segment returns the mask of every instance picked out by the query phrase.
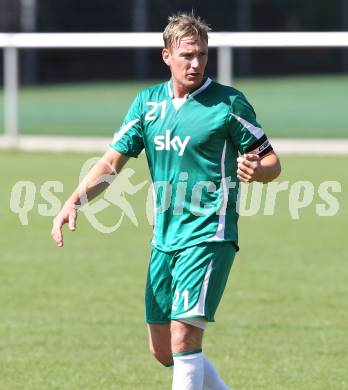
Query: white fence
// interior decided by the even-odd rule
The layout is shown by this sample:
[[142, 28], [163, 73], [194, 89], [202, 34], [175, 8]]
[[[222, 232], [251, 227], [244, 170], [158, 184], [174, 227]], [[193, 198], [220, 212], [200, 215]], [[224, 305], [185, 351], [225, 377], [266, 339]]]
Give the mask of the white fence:
[[[0, 33], [0, 48], [4, 48], [4, 124], [5, 134], [13, 146], [17, 144], [18, 128], [18, 50], [25, 48], [120, 48], [162, 48], [162, 33], [24, 33], [8, 34]], [[278, 48], [301, 47], [329, 47], [333, 48], [348, 47], [348, 32], [320, 32], [302, 33], [298, 32], [286, 33], [273, 32], [269, 33], [243, 33], [218, 32], [210, 34], [209, 46], [217, 48], [218, 54], [217, 58], [218, 64], [218, 81], [224, 84], [231, 84], [233, 71], [232, 67], [233, 59], [233, 48]]]

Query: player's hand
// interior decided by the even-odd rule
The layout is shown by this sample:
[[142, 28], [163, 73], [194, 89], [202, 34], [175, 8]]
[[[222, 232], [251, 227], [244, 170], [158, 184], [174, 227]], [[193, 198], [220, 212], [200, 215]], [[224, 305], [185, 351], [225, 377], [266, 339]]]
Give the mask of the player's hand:
[[66, 203], [58, 214], [53, 221], [53, 225], [51, 233], [53, 239], [57, 244], [61, 248], [64, 244], [63, 236], [62, 232], [62, 228], [64, 224], [68, 224], [70, 231], [75, 231], [76, 227], [77, 213], [77, 206], [70, 203]]
[[244, 156], [240, 156], [237, 160], [238, 164], [237, 172], [237, 176], [240, 181], [245, 183], [249, 183], [255, 180], [259, 179], [261, 168], [260, 157], [256, 154], [245, 154]]

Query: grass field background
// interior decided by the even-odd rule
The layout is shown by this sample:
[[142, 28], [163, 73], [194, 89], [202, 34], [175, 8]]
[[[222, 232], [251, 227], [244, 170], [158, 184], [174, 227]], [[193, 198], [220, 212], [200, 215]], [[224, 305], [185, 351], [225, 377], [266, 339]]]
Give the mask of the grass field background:
[[[346, 110], [348, 83], [348, 76], [329, 76], [298, 76], [245, 79], [236, 80], [234, 86], [244, 92], [254, 107], [261, 123], [270, 137], [306, 138], [317, 137], [343, 138], [348, 136], [346, 116], [342, 115]], [[129, 106], [139, 89], [150, 85], [150, 82], [118, 82], [51, 85], [31, 88], [25, 87], [20, 89], [19, 102], [19, 126], [21, 134], [83, 135], [88, 136], [112, 136], [114, 130], [120, 126]], [[3, 97], [0, 92], [0, 128], [3, 132]]]
[[[143, 321], [143, 291], [150, 248], [151, 228], [146, 221], [144, 207], [146, 188], [130, 198], [139, 222], [138, 229], [126, 218], [120, 229], [111, 235], [99, 233], [80, 215], [76, 233], [65, 232], [65, 248], [56, 248], [50, 236], [51, 218], [38, 215], [37, 205], [44, 202], [38, 190], [46, 180], [60, 180], [64, 185], [64, 192], [56, 195], [62, 202], [76, 185], [81, 165], [91, 155], [1, 152], [0, 229], [0, 390], [96, 390], [170, 389], [170, 372], [151, 359], [147, 349], [147, 336]], [[264, 216], [260, 213], [253, 217], [245, 217], [240, 220], [240, 251], [236, 259], [216, 323], [208, 326], [203, 349], [233, 389], [246, 390], [335, 390], [348, 388], [348, 286], [347, 223], [348, 219], [347, 172], [348, 157], [322, 156], [282, 157], [283, 171], [280, 181], [310, 180], [318, 188], [320, 181], [337, 180], [342, 184], [342, 193], [335, 194], [341, 206], [335, 217], [317, 217], [314, 204], [322, 202], [316, 194], [312, 204], [300, 213], [300, 220], [290, 219], [288, 192], [279, 193], [275, 216]], [[18, 180], [31, 180], [37, 188], [35, 206], [29, 214], [29, 226], [21, 226], [17, 215], [9, 210], [11, 189]], [[148, 176], [144, 156], [129, 163], [135, 172], [131, 180], [135, 185]], [[112, 206], [99, 216], [106, 223], [114, 224], [121, 213]], [[97, 87], [107, 91], [112, 95], [112, 86]], [[41, 92], [49, 94], [49, 88]]]

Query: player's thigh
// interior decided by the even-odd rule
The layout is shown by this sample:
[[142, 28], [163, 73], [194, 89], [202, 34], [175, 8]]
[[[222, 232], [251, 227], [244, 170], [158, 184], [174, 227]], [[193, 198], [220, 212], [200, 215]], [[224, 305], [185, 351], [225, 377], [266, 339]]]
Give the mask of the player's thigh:
[[149, 324], [170, 324], [170, 318], [172, 303], [172, 296], [171, 291], [172, 281], [172, 277], [170, 269], [170, 265], [172, 258], [171, 254], [159, 251], [157, 249], [153, 248], [149, 265], [148, 270], [145, 294], [145, 312], [146, 322]]
[[234, 259], [236, 248], [233, 242], [205, 243], [190, 248], [187, 248], [176, 255], [177, 257], [173, 271], [173, 281], [172, 290], [174, 294], [171, 317], [172, 320], [178, 320], [188, 318], [204, 318], [210, 321], [214, 321], [214, 316], [222, 296], [229, 274]]

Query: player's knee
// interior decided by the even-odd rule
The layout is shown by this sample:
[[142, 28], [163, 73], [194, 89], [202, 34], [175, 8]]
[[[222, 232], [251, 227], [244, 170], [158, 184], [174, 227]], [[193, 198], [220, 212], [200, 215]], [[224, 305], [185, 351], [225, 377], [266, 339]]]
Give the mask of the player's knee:
[[150, 349], [149, 347], [151, 353], [154, 357], [156, 359], [162, 364], [165, 366], [167, 366], [172, 363], [172, 356], [171, 351], [168, 351], [160, 347], [156, 347], [152, 345], [150, 345]]

